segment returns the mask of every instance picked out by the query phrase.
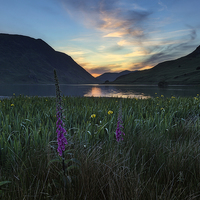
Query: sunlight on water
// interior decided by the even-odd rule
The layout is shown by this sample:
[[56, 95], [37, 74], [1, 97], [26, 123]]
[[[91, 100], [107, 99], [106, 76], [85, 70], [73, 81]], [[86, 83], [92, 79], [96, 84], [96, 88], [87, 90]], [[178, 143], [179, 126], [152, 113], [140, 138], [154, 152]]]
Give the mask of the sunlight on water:
[[[200, 86], [171, 86], [164, 88], [160, 88], [156, 86], [146, 85], [114, 85], [108, 84], [110, 85], [100, 84], [60, 84], [62, 95], [70, 96], [101, 97], [111, 97], [132, 98], [143, 99], [155, 97], [161, 97], [161, 95], [165, 97], [169, 97], [173, 96], [178, 97], [194, 97], [200, 93]], [[20, 95], [29, 96], [55, 96], [55, 84], [49, 85], [0, 85], [0, 99], [5, 98], [12, 97], [14, 92], [16, 96]]]
[[131, 92], [122, 92], [115, 90], [112, 89], [108, 90], [101, 89], [100, 87], [93, 87], [85, 94], [83, 95], [86, 97], [110, 97], [131, 98], [135, 98], [142, 99], [140, 98], [144, 99], [151, 98], [151, 96], [148, 96], [143, 93], [139, 94], [135, 93], [135, 94]]

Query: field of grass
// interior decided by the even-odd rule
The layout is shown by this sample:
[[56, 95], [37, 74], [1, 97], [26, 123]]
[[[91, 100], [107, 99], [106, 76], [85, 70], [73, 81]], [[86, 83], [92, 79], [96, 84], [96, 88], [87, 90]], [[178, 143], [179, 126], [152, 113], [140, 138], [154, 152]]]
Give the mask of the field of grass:
[[[58, 200], [104, 200], [151, 200], [200, 199], [200, 193], [200, 117], [200, 99], [198, 95], [196, 97], [186, 98], [167, 98], [160, 96], [156, 98], [146, 99], [97, 98], [91, 97], [62, 97], [64, 121], [67, 132], [67, 142], [65, 155], [66, 167], [66, 173], [63, 177], [62, 162], [52, 162], [59, 158], [57, 150], [56, 117], [56, 98], [42, 97], [29, 97], [19, 96], [0, 100], [0, 199], [13, 200], [24, 200], [31, 199], [40, 200], [45, 199]], [[115, 134], [120, 103], [122, 107], [122, 117], [125, 135], [123, 141], [117, 142]]]

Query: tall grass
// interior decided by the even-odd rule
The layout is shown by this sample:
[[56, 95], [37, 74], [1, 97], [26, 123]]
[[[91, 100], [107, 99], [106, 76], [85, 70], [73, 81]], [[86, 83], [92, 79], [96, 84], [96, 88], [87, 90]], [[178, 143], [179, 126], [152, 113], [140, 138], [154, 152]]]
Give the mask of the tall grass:
[[[199, 189], [200, 183], [200, 131], [199, 126], [200, 100], [198, 96], [194, 98], [168, 98], [160, 97], [149, 99], [133, 99], [78, 97], [62, 97], [63, 107], [67, 109], [64, 122], [67, 130], [67, 139], [68, 143], [65, 155], [66, 160], [71, 160], [66, 165], [71, 166], [71, 162], [79, 160], [80, 168], [71, 168], [66, 175], [68, 181], [64, 188], [61, 162], [57, 163], [51, 161], [57, 157], [56, 118], [56, 98], [38, 97], [13, 96], [13, 98], [0, 100], [0, 183], [4, 181], [10, 181], [9, 184], [0, 184], [1, 199], [74, 199], [91, 199], [150, 200], [160, 199], [164, 200], [183, 199], [200, 199]], [[124, 131], [123, 141], [117, 142], [115, 135], [120, 101], [122, 106], [122, 116]], [[90, 116], [95, 113], [95, 117]]]

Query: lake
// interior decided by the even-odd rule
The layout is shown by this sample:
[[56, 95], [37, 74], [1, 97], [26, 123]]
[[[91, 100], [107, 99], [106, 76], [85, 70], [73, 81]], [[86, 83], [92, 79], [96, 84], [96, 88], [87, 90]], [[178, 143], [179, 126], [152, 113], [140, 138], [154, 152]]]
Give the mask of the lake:
[[[115, 84], [111, 85], [99, 84], [61, 84], [60, 87], [62, 95], [70, 96], [101, 97], [111, 97], [134, 98], [150, 98], [163, 95], [166, 97], [176, 96], [175, 97], [181, 96], [182, 97], [195, 97], [200, 91], [200, 86], [169, 86], [165, 88], [159, 88], [158, 86], [138, 85], [123, 85]], [[14, 92], [16, 96], [20, 95], [35, 96], [55, 96], [55, 85], [0, 85], [0, 98], [11, 97]]]

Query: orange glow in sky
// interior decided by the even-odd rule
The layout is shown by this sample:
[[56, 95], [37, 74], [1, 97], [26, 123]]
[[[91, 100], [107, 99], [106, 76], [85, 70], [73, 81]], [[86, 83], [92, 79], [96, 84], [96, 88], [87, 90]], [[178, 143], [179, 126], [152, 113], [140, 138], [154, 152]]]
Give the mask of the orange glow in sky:
[[91, 74], [92, 76], [96, 78], [97, 77], [101, 75], [102, 74], [92, 73]]
[[176, 59], [190, 53], [199, 45], [200, 37], [200, 25], [199, 21], [200, 15], [199, 9], [200, 5], [200, 0], [194, 0], [190, 1], [186, 0], [178, 1], [157, 0], [153, 1], [147, 0], [140, 1], [122, 0], [73, 0], [65, 0], [51, 1], [47, 0], [39, 1], [31, 1], [23, 0], [17, 1], [13, 0], [7, 1], [2, 0], [0, 8], [0, 25], [1, 33], [16, 34], [28, 36], [32, 37], [36, 39], [41, 39], [51, 46], [54, 50], [63, 52], [73, 58], [76, 62], [93, 76], [96, 77], [104, 73], [110, 72], [112, 73], [127, 70], [131, 71], [148, 69], [164, 61]]

